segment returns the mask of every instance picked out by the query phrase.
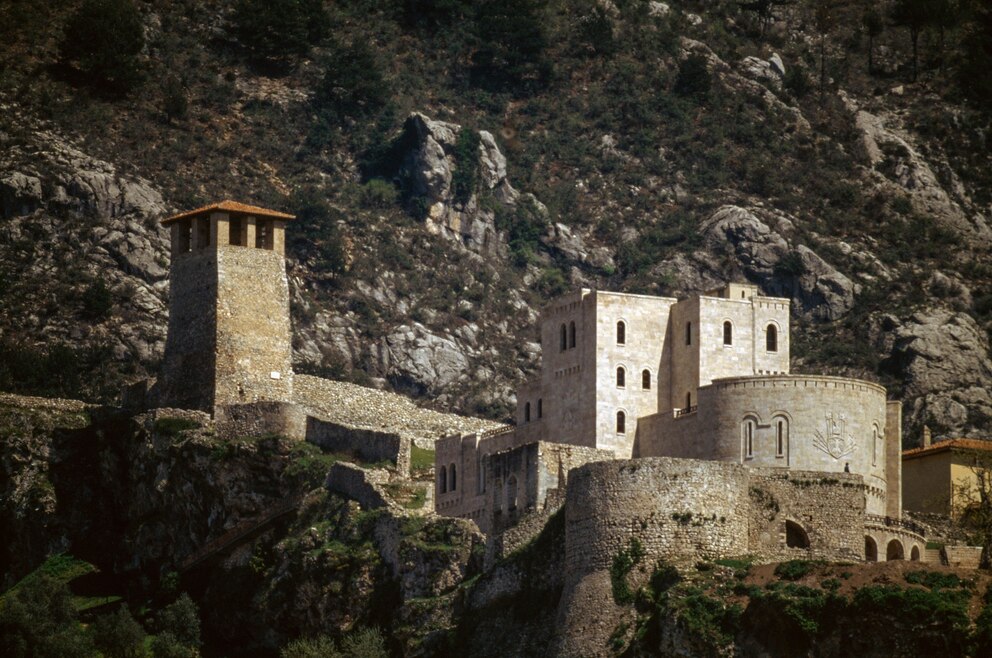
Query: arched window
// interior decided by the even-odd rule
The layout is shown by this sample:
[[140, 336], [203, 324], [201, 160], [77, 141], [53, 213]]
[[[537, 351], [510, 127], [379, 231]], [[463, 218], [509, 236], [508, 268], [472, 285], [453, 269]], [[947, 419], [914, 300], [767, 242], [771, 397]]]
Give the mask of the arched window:
[[642, 370], [642, 389], [647, 390], [651, 390], [651, 372], [647, 369]]
[[778, 346], [777, 335], [778, 331], [776, 325], [771, 324], [766, 327], [766, 351], [771, 352], [777, 352]]
[[886, 561], [904, 560], [904, 548], [901, 542], [897, 539], [893, 539], [887, 544], [886, 555]]
[[524, 409], [524, 422], [530, 422], [531, 418], [531, 406], [530, 402], [526, 402]]
[[776, 440], [776, 457], [784, 457], [788, 446], [788, 420], [783, 417], [776, 417], [773, 422]]
[[878, 427], [873, 424], [872, 431], [872, 465], [875, 466], [877, 465], [877, 461], [879, 442], [879, 434]]
[[618, 411], [616, 414], [616, 434], [625, 434], [625, 413], [622, 411]]
[[503, 510], [502, 509], [504, 494], [502, 481], [498, 479], [494, 482], [493, 495], [494, 512], [499, 513]]
[[573, 320], [569, 325], [569, 348], [576, 348], [576, 326]]
[[455, 491], [457, 487], [456, 468], [455, 464], [453, 462], [449, 467], [449, 491]]
[[618, 321], [616, 327], [616, 342], [621, 345], [624, 344], [626, 339], [625, 322], [621, 321]]
[[505, 496], [506, 494], [506, 504], [508, 512], [516, 509], [518, 504], [517, 495], [517, 481], [515, 476], [511, 475], [507, 480]]
[[865, 562], [877, 562], [878, 558], [878, 551], [876, 542], [872, 537], [865, 535]]
[[801, 525], [787, 519], [785, 526], [786, 532], [786, 541], [787, 547], [792, 548], [808, 549], [810, 546], [808, 535]]
[[560, 351], [563, 352], [567, 349], [567, 329], [564, 323], [560, 327]]
[[625, 388], [625, 368], [621, 366], [616, 368], [616, 384], [618, 388]]
[[447, 492], [447, 470], [445, 466], [441, 466], [438, 475], [438, 481], [439, 489], [442, 494]]
[[692, 322], [687, 322], [685, 326], [685, 345], [692, 345]]
[[917, 545], [913, 545], [911, 552], [910, 561], [920, 561], [920, 550]]
[[539, 398], [537, 402], [537, 418], [539, 419], [543, 418], [543, 399]]
[[723, 324], [723, 345], [732, 345], [732, 341], [733, 339], [732, 335], [733, 331], [732, 324], [730, 321], [725, 321]]
[[754, 453], [754, 438], [757, 422], [753, 417], [746, 417], [742, 423], [742, 435], [743, 451], [745, 458], [749, 459], [753, 457]]

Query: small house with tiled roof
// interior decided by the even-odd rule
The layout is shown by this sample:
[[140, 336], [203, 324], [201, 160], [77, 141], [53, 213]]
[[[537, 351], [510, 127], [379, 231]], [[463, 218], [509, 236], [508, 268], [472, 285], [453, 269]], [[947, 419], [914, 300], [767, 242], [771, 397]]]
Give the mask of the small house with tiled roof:
[[992, 469], [992, 441], [974, 439], [954, 438], [931, 443], [926, 430], [922, 447], [902, 451], [903, 489], [903, 508], [910, 511], [946, 514], [957, 516], [978, 501], [978, 483], [980, 475]]

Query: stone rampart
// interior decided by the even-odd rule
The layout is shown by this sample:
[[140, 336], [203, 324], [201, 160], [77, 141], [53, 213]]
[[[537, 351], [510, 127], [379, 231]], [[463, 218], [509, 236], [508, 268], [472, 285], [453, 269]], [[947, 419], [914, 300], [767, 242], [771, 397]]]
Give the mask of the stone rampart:
[[854, 474], [827, 474], [816, 472], [764, 468], [749, 470], [750, 519], [749, 524], [749, 553], [765, 560], [784, 560], [802, 558], [842, 559], [859, 561], [864, 559], [864, 479]]
[[216, 409], [215, 415], [216, 431], [221, 438], [229, 439], [277, 434], [289, 438], [302, 440], [306, 433], [306, 417], [304, 411], [297, 405], [285, 402], [261, 401], [255, 403], [221, 406]]
[[312, 416], [306, 416], [305, 436], [307, 441], [327, 451], [348, 454], [367, 462], [379, 462], [388, 461], [396, 465], [398, 471], [403, 474], [409, 474], [411, 453], [411, 438], [396, 433], [356, 428], [316, 418]]
[[661, 458], [589, 463], [571, 472], [566, 499], [566, 565], [570, 577], [579, 577], [590, 572], [608, 568], [616, 554], [627, 547], [631, 538], [637, 537], [650, 559], [680, 560], [746, 554], [748, 550], [748, 473], [740, 466], [727, 463]]

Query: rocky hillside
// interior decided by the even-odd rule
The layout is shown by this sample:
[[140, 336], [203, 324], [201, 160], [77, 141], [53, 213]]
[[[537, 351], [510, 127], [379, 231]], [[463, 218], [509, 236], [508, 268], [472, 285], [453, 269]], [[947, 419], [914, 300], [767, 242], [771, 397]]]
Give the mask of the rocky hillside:
[[[982, 68], [992, 30], [983, 4], [962, 2], [945, 18], [927, 17], [915, 42], [896, 1], [879, 4], [874, 19], [860, 2], [813, 3], [508, 1], [504, 2], [226, 2], [101, 0], [11, 1], [0, 14], [0, 389], [107, 400], [121, 383], [154, 372], [164, 341], [168, 255], [159, 220], [166, 213], [229, 197], [297, 213], [290, 241], [296, 369], [402, 391], [436, 406], [503, 419], [512, 407], [514, 389], [540, 358], [533, 322], [546, 299], [578, 285], [677, 296], [730, 279], [745, 279], [794, 300], [794, 369], [846, 373], [882, 381], [903, 402], [909, 444], [925, 422], [939, 435], [987, 436], [992, 426], [990, 331], [992, 327], [992, 153]], [[85, 44], [113, 45], [112, 55]]]

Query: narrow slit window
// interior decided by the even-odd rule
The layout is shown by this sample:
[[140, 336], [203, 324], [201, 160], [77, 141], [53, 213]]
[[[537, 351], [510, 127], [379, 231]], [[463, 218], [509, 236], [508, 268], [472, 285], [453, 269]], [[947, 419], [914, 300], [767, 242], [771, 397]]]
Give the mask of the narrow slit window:
[[778, 352], [777, 328], [775, 325], [768, 325], [766, 332], [766, 352]]
[[754, 454], [754, 435], [756, 422], [752, 418], [744, 419], [742, 426], [742, 434], [744, 453], [745, 458], [751, 459]]
[[625, 434], [625, 413], [622, 411], [618, 411], [616, 414], [616, 434]]
[[646, 369], [642, 371], [642, 389], [647, 390], [651, 390], [651, 374], [649, 370]]
[[543, 399], [539, 398], [537, 402], [537, 418], [539, 419], [543, 418]]
[[625, 344], [626, 340], [626, 326], [624, 321], [618, 321], [616, 328], [617, 336], [616, 340], [617, 344], [621, 345]]
[[616, 369], [616, 384], [618, 388], [625, 388], [625, 369], [621, 366]]
[[576, 348], [576, 326], [573, 320], [569, 325], [569, 348]]
[[685, 345], [692, 345], [692, 322], [687, 322], [685, 326]]
[[560, 351], [563, 352], [567, 349], [567, 329], [565, 324], [563, 323], [560, 328]]
[[776, 457], [783, 457], [785, 456], [788, 444], [788, 421], [784, 418], [777, 418], [775, 421], [776, 443]]
[[723, 344], [728, 346], [733, 344], [733, 329], [731, 321], [725, 321], [723, 324]]
[[524, 409], [524, 422], [530, 422], [531, 418], [531, 403], [526, 401]]

